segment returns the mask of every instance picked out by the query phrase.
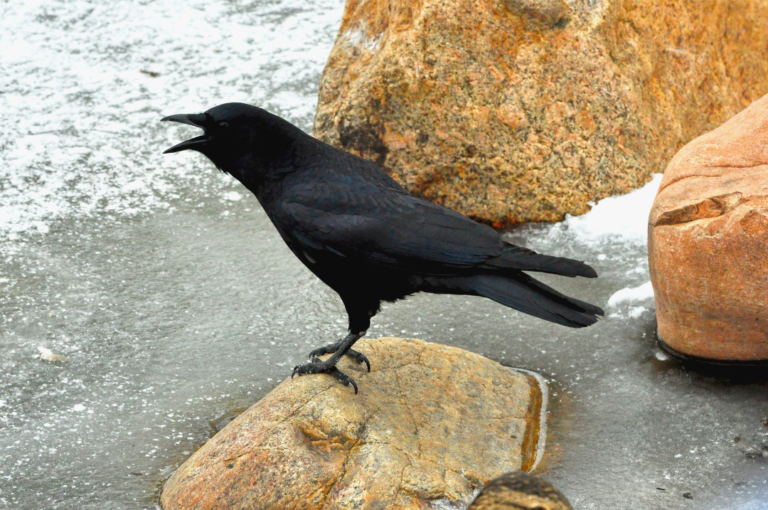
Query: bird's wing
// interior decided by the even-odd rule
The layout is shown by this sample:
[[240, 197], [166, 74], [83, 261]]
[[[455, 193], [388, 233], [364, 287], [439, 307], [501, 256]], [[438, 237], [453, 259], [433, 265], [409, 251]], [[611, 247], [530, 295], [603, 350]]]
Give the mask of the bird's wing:
[[383, 189], [376, 183], [350, 174], [332, 182], [314, 179], [295, 184], [281, 197], [282, 223], [304, 249], [328, 251], [350, 259], [385, 268], [415, 271], [431, 274], [451, 274], [477, 265], [502, 254], [504, 247], [499, 235], [491, 228], [477, 223], [454, 211], [417, 198], [397, 190]]

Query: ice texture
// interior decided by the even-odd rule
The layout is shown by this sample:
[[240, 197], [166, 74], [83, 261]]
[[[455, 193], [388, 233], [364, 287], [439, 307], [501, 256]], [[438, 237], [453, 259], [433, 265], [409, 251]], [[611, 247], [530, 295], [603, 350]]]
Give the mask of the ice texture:
[[[320, 75], [342, 18], [344, 0], [213, 0], [182, 2], [49, 0], [0, 3], [0, 298], [0, 509], [155, 509], [158, 484], [238, 410], [248, 407], [287, 377], [312, 349], [340, 338], [347, 326], [342, 302], [293, 257], [251, 194], [196, 153], [160, 154], [196, 130], [159, 121], [164, 115], [202, 111], [221, 102], [242, 101], [262, 106], [310, 130]], [[615, 308], [606, 307], [612, 295], [647, 284], [646, 224], [658, 177], [630, 195], [602, 200], [587, 214], [552, 225], [528, 225], [507, 233], [511, 240], [542, 252], [586, 260], [601, 274], [597, 280], [541, 277], [562, 291], [607, 308], [608, 316], [595, 326], [575, 331], [537, 320], [476, 297], [420, 295], [383, 308], [367, 335], [416, 337], [468, 349], [509, 365], [540, 373], [550, 382], [546, 476], [580, 508], [686, 509], [763, 508], [768, 494], [765, 458], [746, 455], [768, 442], [765, 376], [744, 371], [723, 375], [685, 366], [657, 350], [653, 300], [623, 301]], [[40, 358], [50, 352], [67, 358], [53, 363]]]
[[199, 112], [221, 103], [236, 101], [258, 104], [309, 129], [316, 104], [316, 86], [340, 20], [343, 1], [323, 0], [308, 3], [295, 0], [265, 2], [219, 1], [182, 2], [166, 0], [147, 2], [123, 0], [111, 2], [29, 0], [3, 4], [0, 25], [0, 143], [4, 166], [0, 174], [0, 235], [47, 233], [49, 222], [68, 215], [134, 214], [171, 208], [181, 185], [196, 186], [204, 162], [192, 157], [185, 166], [159, 153], [178, 140], [186, 128], [158, 128], [158, 120], [168, 114]]

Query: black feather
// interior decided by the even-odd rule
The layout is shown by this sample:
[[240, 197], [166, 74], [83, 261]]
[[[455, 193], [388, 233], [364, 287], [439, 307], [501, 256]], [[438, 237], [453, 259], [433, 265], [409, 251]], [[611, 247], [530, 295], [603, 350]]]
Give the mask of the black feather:
[[368, 328], [382, 301], [393, 301], [419, 291], [480, 295], [534, 316], [571, 327], [583, 327], [594, 323], [602, 312], [599, 307], [565, 296], [520, 271], [535, 271], [571, 277], [597, 277], [596, 272], [583, 262], [545, 255], [504, 242], [497, 232], [454, 211], [412, 196], [380, 168], [370, 162], [314, 139], [286, 121], [261, 109], [243, 104], [231, 103], [211, 109], [203, 116], [172, 116], [167, 119], [200, 125], [206, 132], [188, 147], [205, 154], [220, 168], [235, 177], [254, 193], [285, 242], [299, 259], [323, 281], [339, 293], [349, 313], [351, 331], [356, 333]]
[[542, 255], [532, 250], [506, 243], [501, 256], [486, 261], [485, 265], [501, 269], [511, 269], [540, 272], [571, 277], [581, 276], [594, 279], [598, 276], [595, 270], [583, 262], [567, 258]]

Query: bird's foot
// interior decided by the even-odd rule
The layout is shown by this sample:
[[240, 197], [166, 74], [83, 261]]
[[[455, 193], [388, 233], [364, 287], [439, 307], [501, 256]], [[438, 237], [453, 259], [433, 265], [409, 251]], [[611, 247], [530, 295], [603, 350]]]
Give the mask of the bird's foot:
[[358, 387], [354, 380], [336, 368], [335, 364], [331, 364], [321, 361], [313, 361], [313, 362], [294, 367], [291, 377], [292, 378], [296, 375], [303, 376], [301, 375], [312, 374], [326, 373], [346, 386], [351, 385], [354, 389], [356, 395], [358, 392]]
[[[337, 352], [341, 347], [343, 340], [316, 349], [310, 352], [309, 356], [313, 363], [320, 363], [319, 356], [326, 354], [331, 354]], [[365, 363], [368, 372], [370, 372], [371, 368], [370, 362], [366, 356], [360, 352], [349, 348], [344, 354], [348, 356], [358, 363], [360, 364]]]

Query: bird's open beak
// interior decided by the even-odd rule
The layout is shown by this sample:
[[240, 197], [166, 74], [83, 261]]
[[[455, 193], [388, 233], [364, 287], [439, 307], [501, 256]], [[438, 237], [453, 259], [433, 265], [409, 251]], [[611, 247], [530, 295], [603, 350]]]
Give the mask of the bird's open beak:
[[[207, 118], [205, 114], [178, 114], [165, 117], [160, 121], [171, 121], [186, 124], [205, 129], [205, 125]], [[210, 137], [206, 134], [182, 142], [164, 151], [163, 154], [173, 153], [190, 149], [194, 149], [198, 150], [209, 141]]]

